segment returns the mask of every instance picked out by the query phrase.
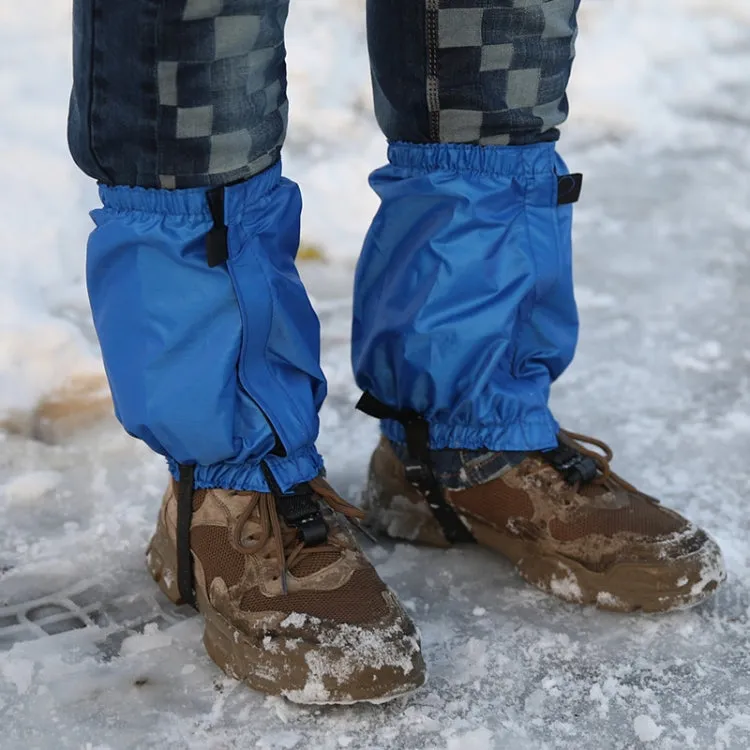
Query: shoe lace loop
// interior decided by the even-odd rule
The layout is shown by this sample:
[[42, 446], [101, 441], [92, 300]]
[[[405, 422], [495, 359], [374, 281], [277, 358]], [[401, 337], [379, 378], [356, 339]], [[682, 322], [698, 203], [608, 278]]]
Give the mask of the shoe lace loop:
[[[246, 555], [259, 554], [272, 539], [284, 595], [288, 593], [287, 574], [293, 565], [303, 557], [324, 553], [340, 553], [344, 547], [335, 540], [328, 540], [324, 543], [309, 546], [304, 543], [297, 528], [282, 524], [275, 496], [271, 493], [251, 492], [237, 492], [236, 494], [248, 497], [248, 503], [236, 520], [230, 538], [232, 546], [238, 551]], [[339, 513], [352, 522], [363, 519], [365, 514], [359, 509], [344, 500], [321, 477], [309, 481], [312, 502], [322, 502], [335, 512]], [[260, 527], [260, 534], [248, 544], [243, 536], [244, 527], [257, 511], [257, 522]]]

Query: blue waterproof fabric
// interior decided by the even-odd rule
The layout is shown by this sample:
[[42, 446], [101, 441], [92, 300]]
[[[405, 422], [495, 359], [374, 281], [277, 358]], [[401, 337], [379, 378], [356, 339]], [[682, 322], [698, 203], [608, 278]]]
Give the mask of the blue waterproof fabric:
[[[314, 446], [319, 427], [317, 415], [327, 388], [319, 363], [319, 323], [293, 264], [299, 242], [301, 201], [298, 186], [282, 177], [280, 163], [249, 181], [225, 189], [225, 219], [229, 229], [229, 262], [210, 269], [206, 262], [205, 235], [213, 225], [203, 188], [171, 191], [121, 187], [101, 187], [102, 208], [92, 213], [96, 226], [88, 245], [87, 275], [90, 301], [118, 417], [127, 431], [167, 457], [175, 475], [178, 463], [196, 463], [196, 486], [268, 491], [259, 463], [265, 458], [283, 490], [319, 475], [323, 463]], [[278, 436], [288, 456], [272, 455]]]
[[[578, 321], [573, 291], [571, 259], [571, 205], [557, 206], [557, 176], [568, 172], [552, 143], [507, 147], [487, 147], [445, 144], [423, 145], [396, 143], [389, 147], [389, 164], [371, 175], [371, 185], [382, 201], [364, 245], [356, 273], [352, 356], [357, 385], [391, 407], [415, 409], [429, 419], [432, 449], [540, 450], [555, 447], [558, 426], [547, 407], [550, 385], [571, 362], [577, 341]], [[397, 423], [384, 421], [382, 430], [392, 441], [404, 442], [403, 428]]]

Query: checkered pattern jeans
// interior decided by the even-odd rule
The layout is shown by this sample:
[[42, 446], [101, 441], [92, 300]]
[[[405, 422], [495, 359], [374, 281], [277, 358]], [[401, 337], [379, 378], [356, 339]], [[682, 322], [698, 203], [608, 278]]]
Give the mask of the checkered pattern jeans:
[[[74, 84], [68, 125], [71, 152], [82, 170], [105, 184], [166, 188], [196, 187], [231, 183], [258, 174], [279, 159], [287, 122], [284, 28], [290, 0], [74, 0]], [[467, 143], [485, 145], [522, 145], [557, 138], [557, 127], [567, 116], [566, 88], [574, 52], [578, 0], [367, 0], [368, 32], [376, 115], [385, 135], [393, 141]]]

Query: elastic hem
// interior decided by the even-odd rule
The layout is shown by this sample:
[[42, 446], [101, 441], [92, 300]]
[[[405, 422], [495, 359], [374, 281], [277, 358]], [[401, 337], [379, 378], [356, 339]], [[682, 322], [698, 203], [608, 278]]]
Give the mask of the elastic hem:
[[[211, 215], [205, 195], [210, 188], [161, 189], [137, 187], [99, 185], [99, 194], [104, 208], [117, 212], [135, 212], [158, 215], [189, 216], [199, 220], [212, 221]], [[234, 218], [241, 217], [245, 207], [251, 207], [276, 189], [281, 181], [281, 161], [277, 162], [263, 172], [243, 181], [225, 188], [225, 219], [228, 223]]]
[[[197, 465], [195, 471], [195, 489], [208, 489], [213, 488], [244, 491], [271, 492], [259, 462], [252, 464], [234, 464], [227, 462], [208, 465]], [[269, 455], [263, 458], [271, 470], [282, 491], [287, 491], [298, 484], [312, 480], [323, 472], [324, 466], [322, 458], [314, 446], [303, 449], [292, 456], [283, 458]], [[179, 479], [179, 464], [168, 456], [167, 461], [171, 474], [175, 479]]]
[[548, 174], [555, 169], [555, 142], [536, 143], [524, 146], [482, 146], [462, 144], [415, 144], [395, 141], [388, 146], [388, 159], [393, 166], [409, 169], [419, 172], [445, 171], [464, 174], [475, 173], [491, 176], [515, 176], [537, 174]]
[[[520, 451], [527, 452], [549, 450], [558, 446], [557, 436], [560, 427], [549, 413], [547, 418], [529, 420], [502, 425], [475, 428], [468, 426], [430, 423], [430, 449], [435, 450], [453, 449], [499, 451]], [[381, 425], [382, 434], [392, 442], [405, 444], [405, 434], [402, 424], [390, 420], [382, 420]]]

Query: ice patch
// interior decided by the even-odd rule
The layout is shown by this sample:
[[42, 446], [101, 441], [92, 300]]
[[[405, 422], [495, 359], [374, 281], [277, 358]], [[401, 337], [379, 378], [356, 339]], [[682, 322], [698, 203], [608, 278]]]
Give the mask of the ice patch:
[[269, 635], [267, 635], [262, 639], [263, 649], [271, 653], [277, 653], [280, 649], [280, 645], [277, 640], [276, 640]]
[[289, 628], [300, 628], [304, 626], [308, 618], [308, 615], [301, 613], [291, 613], [280, 623], [280, 627]]
[[610, 592], [600, 591], [597, 595], [597, 603], [601, 606], [606, 607], [610, 607], [614, 608], [621, 605], [621, 600]]
[[297, 747], [303, 742], [304, 738], [300, 733], [287, 730], [283, 730], [276, 733], [271, 737], [261, 737], [257, 742], [255, 746], [263, 750], [291, 750]]
[[458, 647], [455, 654], [455, 664], [453, 670], [453, 679], [458, 683], [463, 684], [472, 683], [484, 679], [487, 673], [488, 651], [488, 644], [483, 638], [469, 637], [466, 642]]
[[0, 672], [3, 678], [14, 685], [19, 695], [23, 695], [28, 692], [32, 684], [35, 671], [35, 665], [33, 661], [22, 658], [13, 658], [12, 654], [5, 656], [0, 664]]
[[159, 632], [158, 627], [154, 622], [146, 625], [142, 634], [137, 634], [130, 636], [123, 641], [120, 648], [120, 654], [124, 656], [146, 652], [167, 647], [171, 645], [173, 641], [172, 636]]
[[633, 728], [639, 740], [643, 742], [652, 742], [659, 738], [663, 731], [662, 727], [658, 726], [650, 716], [642, 714], [635, 717], [633, 724]]
[[739, 432], [746, 433], [750, 433], [750, 413], [737, 411], [734, 411], [726, 415], [725, 419], [733, 433], [735, 434]]
[[707, 361], [691, 354], [687, 352], [673, 352], [672, 359], [675, 365], [681, 369], [702, 373], [709, 373], [716, 368], [714, 361]]
[[493, 740], [494, 736], [492, 732], [486, 728], [482, 727], [451, 737], [447, 741], [447, 750], [494, 750]]
[[609, 712], [609, 707], [610, 701], [608, 696], [604, 692], [601, 685], [597, 683], [591, 686], [589, 693], [589, 699], [593, 702], [597, 704], [598, 713], [600, 718], [606, 718]]
[[14, 478], [8, 482], [0, 486], [0, 496], [10, 503], [26, 503], [38, 500], [58, 486], [61, 480], [61, 473], [54, 471], [44, 470], [25, 473]]
[[567, 571], [567, 575], [563, 577], [552, 577], [550, 581], [550, 590], [557, 596], [567, 601], [578, 602], [582, 601], [583, 597], [581, 589], [576, 577], [572, 570], [560, 564], [560, 568]]
[[698, 354], [706, 359], [715, 360], [721, 357], [722, 353], [722, 345], [717, 341], [713, 340], [709, 340], [701, 343], [698, 349]]

